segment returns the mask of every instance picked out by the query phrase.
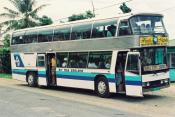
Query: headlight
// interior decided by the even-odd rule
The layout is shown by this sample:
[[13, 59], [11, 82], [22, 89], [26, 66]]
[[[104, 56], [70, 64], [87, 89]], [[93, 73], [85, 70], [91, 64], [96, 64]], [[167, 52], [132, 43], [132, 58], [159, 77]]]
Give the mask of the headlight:
[[147, 86], [150, 86], [150, 84], [151, 83], [147, 82]]
[[163, 83], [168, 83], [168, 79], [167, 79], [163, 81], [165, 82]]

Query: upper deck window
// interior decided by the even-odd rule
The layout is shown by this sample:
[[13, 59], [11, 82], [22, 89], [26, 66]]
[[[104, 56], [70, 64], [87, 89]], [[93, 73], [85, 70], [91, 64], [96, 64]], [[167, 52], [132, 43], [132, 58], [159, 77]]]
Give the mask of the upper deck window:
[[47, 29], [49, 30], [43, 30], [39, 31], [38, 36], [38, 42], [47, 42], [52, 41], [53, 35], [53, 30], [51, 29]]
[[124, 20], [120, 22], [119, 27], [119, 34], [118, 35], [120, 36], [131, 35], [131, 31], [129, 23], [127, 20]]
[[131, 18], [130, 21], [133, 33], [138, 35], [147, 34], [164, 34], [166, 33], [164, 25], [163, 26], [162, 16], [135, 16]]
[[87, 24], [83, 25], [73, 26], [71, 34], [71, 40], [80, 39], [86, 39], [90, 38], [91, 34], [92, 24]]
[[19, 44], [23, 44], [24, 42], [24, 32], [16, 32], [18, 33], [14, 33], [12, 36], [12, 40], [11, 43], [12, 45]]
[[115, 21], [107, 21], [103, 22], [100, 22], [94, 23], [92, 31], [92, 38], [96, 38], [109, 37], [115, 36], [117, 27], [116, 23], [118, 22]]
[[54, 36], [53, 41], [60, 41], [69, 40], [70, 39], [70, 35], [71, 29], [70, 27], [65, 27], [63, 28], [56, 28], [54, 31]]
[[26, 32], [24, 38], [24, 43], [36, 43], [37, 41], [37, 31], [33, 32]]

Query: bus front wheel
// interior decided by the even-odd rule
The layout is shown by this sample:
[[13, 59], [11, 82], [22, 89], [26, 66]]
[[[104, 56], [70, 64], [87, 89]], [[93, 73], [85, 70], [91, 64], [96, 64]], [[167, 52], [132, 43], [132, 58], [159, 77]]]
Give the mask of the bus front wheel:
[[109, 87], [108, 83], [106, 79], [102, 77], [103, 78], [98, 78], [95, 82], [95, 91], [97, 95], [103, 98], [106, 98], [110, 96], [109, 89]]
[[28, 86], [32, 87], [36, 87], [37, 85], [37, 78], [35, 73], [31, 72], [27, 74], [27, 78]]

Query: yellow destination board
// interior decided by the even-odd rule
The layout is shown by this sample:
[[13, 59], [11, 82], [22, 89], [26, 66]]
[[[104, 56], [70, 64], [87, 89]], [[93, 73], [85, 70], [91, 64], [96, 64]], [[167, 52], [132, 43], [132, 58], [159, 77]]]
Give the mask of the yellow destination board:
[[143, 36], [145, 37], [140, 37], [140, 46], [145, 46], [158, 45], [168, 45], [168, 37], [159, 36], [155, 37], [151, 36]]
[[159, 37], [157, 37], [158, 41], [158, 45], [168, 45], [168, 37], [157, 36]]
[[150, 37], [140, 37], [140, 46], [146, 46], [153, 45], [153, 37], [149, 36]]

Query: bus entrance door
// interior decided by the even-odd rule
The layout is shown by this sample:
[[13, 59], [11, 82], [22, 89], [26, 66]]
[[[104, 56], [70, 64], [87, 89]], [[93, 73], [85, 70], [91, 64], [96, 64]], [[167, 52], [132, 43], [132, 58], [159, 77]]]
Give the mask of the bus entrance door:
[[125, 83], [126, 95], [131, 96], [143, 97], [142, 84], [141, 69], [140, 57], [140, 53], [138, 52], [128, 52], [126, 61], [125, 70]]
[[55, 86], [56, 84], [56, 60], [55, 53], [47, 53], [46, 56], [46, 70], [47, 84], [49, 86]]

